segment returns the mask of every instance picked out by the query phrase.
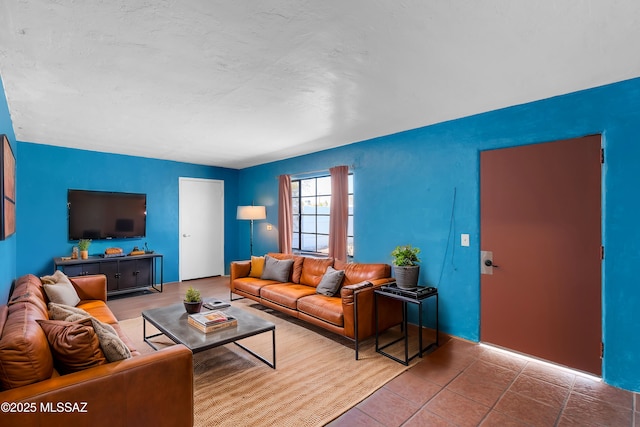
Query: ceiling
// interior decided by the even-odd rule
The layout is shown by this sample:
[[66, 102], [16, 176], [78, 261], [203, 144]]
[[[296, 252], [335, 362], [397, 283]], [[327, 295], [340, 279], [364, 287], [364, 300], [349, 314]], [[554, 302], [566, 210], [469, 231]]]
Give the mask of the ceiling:
[[574, 0], [570, 1], [456, 0], [439, 1], [307, 0], [19, 0], [0, 3], [0, 70], [17, 140], [28, 142], [234, 168], [243, 168], [457, 118], [640, 76], [640, 3], [636, 0]]

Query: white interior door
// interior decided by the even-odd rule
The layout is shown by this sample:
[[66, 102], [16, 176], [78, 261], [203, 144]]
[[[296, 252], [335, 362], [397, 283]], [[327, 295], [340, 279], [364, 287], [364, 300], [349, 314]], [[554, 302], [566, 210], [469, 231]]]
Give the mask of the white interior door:
[[186, 280], [220, 275], [224, 275], [224, 182], [220, 180], [213, 180], [189, 178], [179, 178], [179, 262], [180, 280]]

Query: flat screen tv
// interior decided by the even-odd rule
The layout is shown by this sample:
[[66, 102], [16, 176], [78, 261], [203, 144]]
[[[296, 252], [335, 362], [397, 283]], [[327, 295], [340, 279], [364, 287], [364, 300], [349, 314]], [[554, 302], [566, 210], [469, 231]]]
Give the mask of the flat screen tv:
[[146, 194], [80, 190], [68, 189], [68, 234], [69, 240], [89, 239], [113, 239], [146, 237]]

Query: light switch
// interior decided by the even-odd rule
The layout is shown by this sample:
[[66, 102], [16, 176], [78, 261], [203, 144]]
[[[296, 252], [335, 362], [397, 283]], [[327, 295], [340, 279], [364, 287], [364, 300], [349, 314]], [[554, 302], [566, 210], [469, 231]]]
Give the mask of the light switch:
[[470, 240], [469, 234], [461, 234], [461, 246], [466, 247], [468, 247], [470, 244]]
[[267, 225], [266, 227], [267, 231], [271, 231], [273, 227], [272, 228], [272, 224], [267, 224]]

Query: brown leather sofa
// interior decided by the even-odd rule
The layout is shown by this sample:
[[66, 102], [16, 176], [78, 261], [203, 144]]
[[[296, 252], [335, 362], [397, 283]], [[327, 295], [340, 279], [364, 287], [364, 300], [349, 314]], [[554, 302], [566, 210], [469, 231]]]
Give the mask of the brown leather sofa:
[[133, 357], [88, 368], [77, 372], [61, 375], [55, 370], [53, 358], [46, 335], [37, 320], [49, 318], [47, 308], [48, 299], [39, 279], [31, 274], [17, 279], [8, 304], [0, 307], [0, 405], [0, 425], [41, 426], [69, 426], [76, 425], [109, 426], [154, 425], [193, 426], [193, 364], [191, 351], [183, 345], [175, 345], [150, 354], [142, 355], [135, 349], [131, 341], [122, 331], [116, 319], [106, 304], [106, 279], [105, 275], [85, 276], [70, 279], [81, 300], [77, 306], [101, 321], [110, 324], [129, 348]]
[[[230, 272], [230, 290], [232, 299], [234, 294], [254, 300], [264, 305], [351, 339], [355, 342], [356, 360], [358, 356], [359, 342], [375, 334], [374, 289], [392, 281], [390, 264], [345, 263], [331, 258], [318, 258], [278, 253], [270, 253], [266, 254], [277, 259], [294, 259], [294, 264], [288, 282], [281, 282], [249, 276], [251, 268], [251, 261], [236, 261], [231, 263]], [[402, 309], [399, 301], [378, 297], [378, 325], [380, 332], [400, 323], [402, 319]], [[334, 296], [328, 296], [316, 293], [316, 289], [329, 265], [337, 270], [344, 270], [345, 274], [339, 292]]]

